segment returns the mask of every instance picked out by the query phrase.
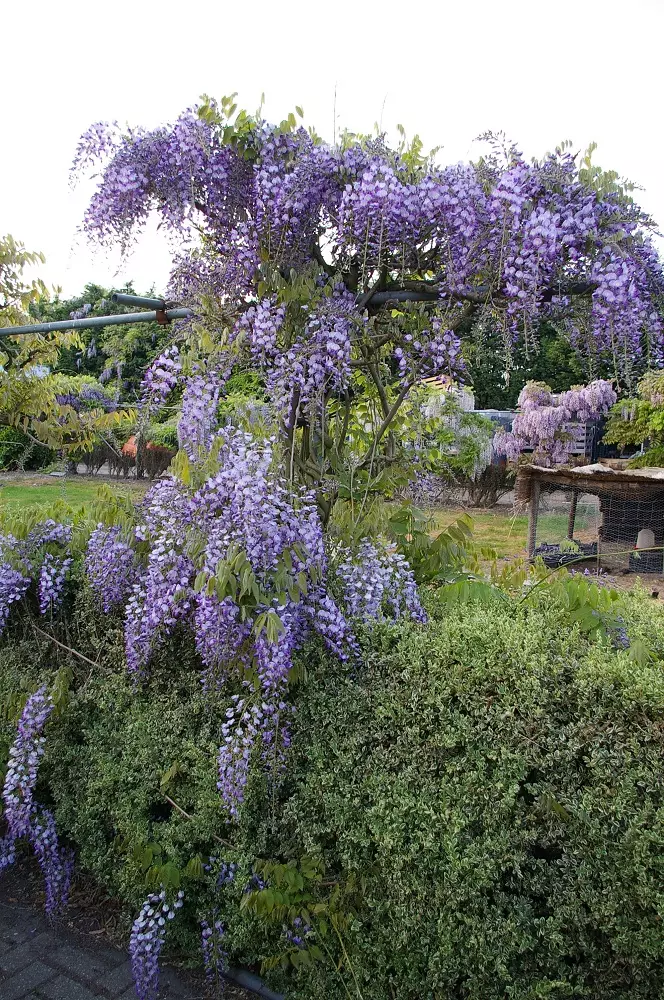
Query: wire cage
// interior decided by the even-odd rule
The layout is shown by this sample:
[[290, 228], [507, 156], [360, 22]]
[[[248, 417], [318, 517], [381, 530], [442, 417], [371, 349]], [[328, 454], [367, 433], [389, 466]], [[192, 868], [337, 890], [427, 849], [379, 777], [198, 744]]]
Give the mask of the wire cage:
[[578, 568], [590, 567], [611, 573], [628, 572], [663, 575], [664, 519], [664, 469], [617, 470], [600, 464], [577, 468], [551, 469], [527, 465], [518, 472], [515, 495], [516, 502], [529, 507], [528, 553], [530, 558], [540, 557], [551, 567], [574, 562]]

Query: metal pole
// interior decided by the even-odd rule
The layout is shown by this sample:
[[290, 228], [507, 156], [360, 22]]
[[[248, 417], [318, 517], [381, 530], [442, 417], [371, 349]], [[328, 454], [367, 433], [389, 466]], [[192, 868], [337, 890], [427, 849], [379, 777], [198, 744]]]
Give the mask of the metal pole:
[[142, 306], [146, 308], [162, 311], [166, 310], [166, 304], [163, 299], [139, 296], [124, 293], [114, 292], [111, 296], [111, 301], [115, 303], [138, 306]]
[[148, 312], [121, 314], [112, 316], [92, 317], [82, 319], [57, 321], [46, 323], [12, 327], [0, 328], [0, 337], [7, 337], [38, 333], [47, 333], [62, 330], [72, 330], [99, 328], [107, 326], [159, 321], [163, 319], [167, 321], [188, 318], [193, 314], [189, 308], [177, 308], [164, 311], [159, 310]]

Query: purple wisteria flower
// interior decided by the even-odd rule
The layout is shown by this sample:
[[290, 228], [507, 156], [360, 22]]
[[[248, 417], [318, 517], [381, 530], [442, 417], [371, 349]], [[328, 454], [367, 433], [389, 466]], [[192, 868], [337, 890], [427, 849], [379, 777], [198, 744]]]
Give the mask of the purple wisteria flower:
[[201, 920], [201, 947], [206, 979], [209, 989], [219, 991], [224, 989], [223, 974], [228, 968], [228, 958], [227, 953], [223, 946], [223, 942], [225, 931], [222, 921], [213, 915], [211, 924], [206, 919]]
[[350, 617], [357, 617], [367, 622], [385, 618], [387, 612], [394, 620], [405, 615], [423, 624], [427, 621], [426, 613], [422, 607], [413, 573], [407, 561], [401, 554], [386, 547], [376, 545], [366, 537], [360, 544], [355, 558], [348, 551], [337, 569], [337, 577], [344, 593], [344, 603]]
[[196, 374], [188, 380], [183, 394], [181, 414], [178, 426], [178, 442], [191, 460], [195, 460], [210, 451], [214, 433], [218, 426], [217, 412], [220, 394], [228, 373], [224, 373], [218, 365], [211, 365], [205, 372]]
[[0, 566], [0, 633], [3, 631], [8, 619], [12, 605], [21, 600], [27, 591], [31, 583], [31, 578], [21, 571], [15, 568], [7, 561], [1, 561]]
[[166, 890], [162, 888], [159, 893], [151, 893], [142, 905], [140, 912], [132, 927], [129, 950], [135, 989], [138, 1000], [153, 1000], [157, 996], [159, 977], [159, 956], [164, 943], [168, 922], [172, 920], [183, 904], [184, 893], [181, 889], [172, 903], [167, 897]]
[[91, 534], [88, 543], [85, 563], [87, 576], [92, 588], [100, 598], [105, 612], [122, 603], [130, 592], [138, 577], [138, 566], [135, 551], [123, 537], [121, 528], [117, 525], [107, 529], [100, 523]]
[[164, 351], [146, 370], [141, 386], [141, 409], [145, 419], [162, 408], [170, 394], [177, 384], [181, 376], [182, 368], [178, 346], [171, 346]]
[[46, 892], [46, 912], [51, 917], [66, 907], [74, 862], [73, 852], [60, 846], [52, 813], [35, 802], [34, 795], [39, 765], [44, 753], [45, 740], [43, 729], [54, 707], [53, 701], [44, 686], [28, 698], [19, 721], [17, 736], [10, 750], [3, 792], [8, 833], [0, 849], [0, 871], [15, 859], [14, 843], [18, 838], [27, 837], [32, 845], [44, 876]]
[[5, 804], [5, 814], [11, 836], [15, 838], [24, 836], [29, 832], [35, 808], [33, 798], [39, 764], [43, 756], [45, 740], [42, 734], [44, 726], [54, 708], [54, 704], [45, 685], [29, 697], [19, 720], [17, 736], [9, 752], [9, 757], [3, 792], [3, 797]]
[[42, 614], [57, 607], [62, 599], [66, 575], [73, 562], [71, 557], [58, 558], [47, 552], [44, 557], [39, 573], [38, 589], [40, 609]]
[[576, 387], [555, 396], [548, 387], [540, 383], [528, 383], [520, 393], [518, 401], [520, 411], [514, 419], [511, 432], [497, 431], [493, 444], [495, 453], [504, 455], [511, 461], [516, 461], [524, 450], [532, 450], [534, 463], [542, 465], [554, 465], [563, 464], [568, 460], [573, 441], [573, 424], [590, 422], [607, 413], [618, 397], [609, 381], [597, 379], [586, 386]]

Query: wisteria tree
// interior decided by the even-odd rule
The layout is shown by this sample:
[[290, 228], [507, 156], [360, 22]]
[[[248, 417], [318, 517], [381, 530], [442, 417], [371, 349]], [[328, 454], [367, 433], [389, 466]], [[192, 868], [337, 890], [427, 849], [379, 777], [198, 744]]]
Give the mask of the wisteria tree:
[[611, 382], [599, 378], [586, 386], [576, 386], [567, 391], [557, 394], [552, 393], [550, 386], [536, 382], [528, 382], [518, 397], [519, 412], [514, 419], [511, 431], [498, 430], [494, 438], [494, 451], [516, 463], [525, 451], [532, 453], [532, 461], [545, 466], [563, 464], [568, 461], [574, 441], [574, 426], [598, 420], [607, 414], [617, 398]]
[[[193, 308], [193, 319], [175, 332], [172, 345], [147, 369], [143, 389], [144, 420], [181, 390], [180, 449], [171, 477], [151, 490], [131, 528], [100, 526], [91, 539], [87, 560], [89, 578], [107, 608], [124, 602], [127, 663], [137, 680], [146, 676], [153, 648], [180, 621], [192, 623], [208, 690], [219, 689], [233, 673], [243, 681], [227, 711], [219, 763], [219, 789], [230, 818], [237, 818], [256, 746], [275, 776], [288, 743], [289, 704], [285, 698], [294, 653], [313, 630], [339, 655], [352, 658], [356, 649], [353, 622], [406, 614], [424, 621], [412, 570], [397, 548], [376, 537], [362, 537], [360, 524], [370, 490], [390, 490], [406, 446], [412, 471], [426, 463], [426, 454], [413, 462], [413, 447], [400, 418], [427, 376], [463, 380], [461, 335], [484, 326], [500, 330], [508, 357], [536, 349], [541, 319], [557, 324], [591, 360], [611, 358], [620, 377], [630, 377], [634, 363], [658, 364], [662, 356], [664, 277], [650, 238], [651, 223], [611, 175], [599, 174], [564, 148], [532, 164], [494, 139], [491, 153], [477, 163], [440, 167], [417, 140], [391, 150], [384, 139], [345, 134], [331, 146], [291, 115], [278, 126], [240, 110], [229, 100], [205, 100], [169, 126], [152, 131], [96, 124], [81, 138], [73, 173], [99, 168], [98, 183], [83, 224], [92, 239], [128, 248], [150, 214], [156, 211], [178, 247], [168, 296]], [[219, 427], [220, 404], [230, 373], [249, 369], [260, 372], [266, 403], [235, 414], [234, 426]], [[329, 545], [324, 530], [338, 501], [349, 501], [355, 548], [337, 534]], [[590, 400], [581, 393], [575, 412]]]
[[[609, 358], [623, 379], [637, 366], [661, 362], [664, 277], [650, 238], [650, 222], [624, 192], [602, 182], [565, 149], [530, 164], [512, 147], [498, 148], [476, 164], [442, 167], [415, 142], [390, 149], [384, 138], [346, 135], [330, 146], [291, 115], [277, 127], [237, 109], [231, 100], [205, 100], [169, 126], [152, 131], [96, 124], [81, 138], [74, 173], [99, 168], [99, 182], [83, 224], [94, 240], [127, 247], [154, 211], [178, 247], [168, 297], [193, 308], [193, 319], [174, 331], [173, 342], [146, 371], [142, 389], [142, 421], [178, 398], [180, 449], [170, 476], [158, 481], [136, 508], [101, 518], [86, 544], [85, 572], [105, 611], [123, 609], [127, 668], [137, 686], [148, 678], [155, 650], [177, 626], [193, 631], [205, 691], [222, 715], [217, 784], [229, 838], [250, 788], [277, 786], [289, 748], [295, 654], [315, 633], [341, 660], [355, 660], [363, 634], [375, 619], [409, 617], [417, 627], [426, 620], [412, 567], [394, 540], [362, 529], [370, 491], [390, 490], [404, 456], [417, 471], [428, 455], [413, 461], [412, 439], [400, 421], [425, 378], [435, 376], [463, 380], [462, 335], [482, 327], [500, 330], [508, 359], [535, 350], [541, 319], [557, 324], [592, 362]], [[51, 612], [67, 594], [72, 542], [56, 543], [50, 541], [6, 538], [0, 552], [0, 625], [24, 596]], [[163, 926], [177, 904], [155, 892], [133, 925], [132, 961], [145, 996], [153, 988]], [[232, 372], [259, 372], [265, 402], [237, 409], [230, 424], [219, 419], [225, 389]], [[428, 557], [420, 560], [422, 579], [441, 579]], [[343, 535], [339, 508], [347, 501], [353, 530]]]
[[[128, 246], [154, 210], [179, 244], [169, 296], [194, 308], [197, 320], [181, 336], [190, 352], [184, 368], [197, 370], [185, 393], [185, 415], [194, 407], [211, 416], [223, 378], [231, 365], [257, 365], [263, 373], [288, 477], [317, 487], [320, 510], [327, 517], [343, 483], [373, 480], [398, 459], [399, 441], [391, 426], [404, 400], [421, 379], [433, 373], [463, 378], [460, 335], [484, 327], [501, 330], [507, 358], [536, 350], [540, 320], [553, 321], [592, 362], [610, 359], [620, 379], [630, 379], [636, 366], [662, 362], [662, 268], [650, 239], [652, 223], [618, 185], [563, 148], [537, 162], [527, 162], [513, 146], [499, 146], [477, 163], [440, 167], [433, 156], [423, 156], [420, 140], [391, 149], [383, 139], [344, 134], [333, 147], [300, 125], [294, 114], [277, 126], [237, 110], [231, 99], [205, 100], [169, 126], [151, 131], [96, 124], [82, 137], [73, 168], [77, 174], [101, 164], [98, 187], [85, 218], [85, 230], [96, 240]], [[362, 426], [372, 429], [364, 451], [348, 448], [349, 431], [360, 406]]]

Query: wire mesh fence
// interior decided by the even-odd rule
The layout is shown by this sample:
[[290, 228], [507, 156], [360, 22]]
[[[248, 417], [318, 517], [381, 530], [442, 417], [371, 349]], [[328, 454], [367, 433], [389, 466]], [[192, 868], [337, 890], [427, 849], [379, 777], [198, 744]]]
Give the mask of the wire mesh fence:
[[537, 484], [537, 489], [531, 491], [531, 534], [529, 547], [532, 556], [541, 556], [547, 565], [556, 566], [574, 562], [581, 568], [585, 565], [610, 572], [663, 573], [664, 519], [664, 483], [593, 484], [592, 492], [583, 484], [563, 484], [543, 481]]

